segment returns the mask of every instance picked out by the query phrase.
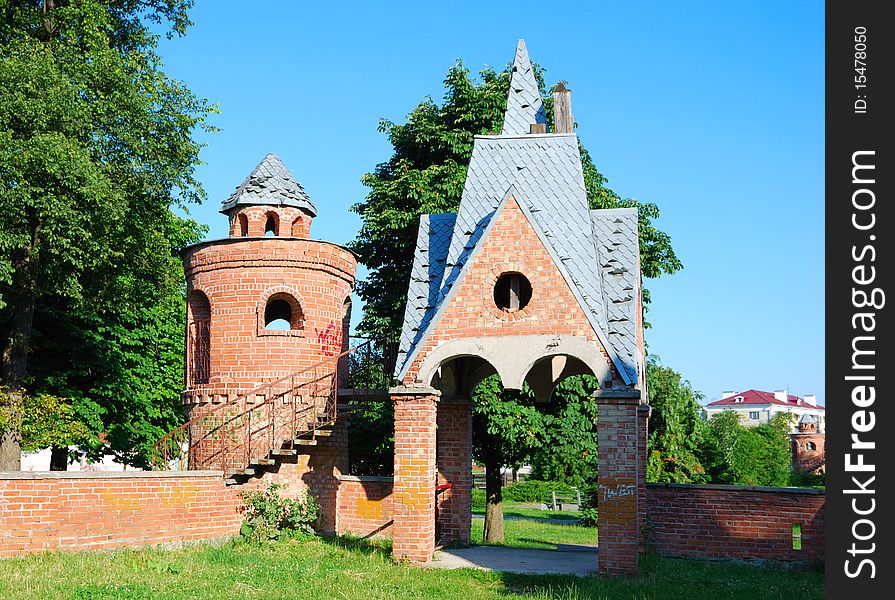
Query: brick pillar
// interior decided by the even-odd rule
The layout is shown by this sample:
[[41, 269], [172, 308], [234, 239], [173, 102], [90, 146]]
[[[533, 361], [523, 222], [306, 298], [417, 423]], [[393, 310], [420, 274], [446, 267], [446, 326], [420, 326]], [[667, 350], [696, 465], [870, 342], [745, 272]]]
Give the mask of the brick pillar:
[[451, 489], [437, 494], [437, 502], [439, 538], [438, 543], [445, 546], [453, 543], [465, 545], [470, 544], [472, 473], [472, 405], [468, 399], [453, 399], [449, 402], [443, 400], [439, 402], [437, 413], [437, 485], [451, 484]]
[[644, 551], [647, 540], [645, 535], [647, 524], [647, 498], [646, 478], [648, 455], [648, 425], [651, 414], [651, 407], [647, 404], [640, 404], [637, 411], [638, 423], [638, 496], [637, 510], [638, 524], [638, 531], [640, 535], [640, 550]]
[[640, 499], [645, 504], [645, 497], [641, 495], [645, 477], [641, 477], [641, 465], [645, 466], [645, 446], [641, 447], [641, 430], [642, 418], [638, 414], [640, 403], [640, 391], [631, 389], [599, 391], [594, 394], [598, 405], [598, 521], [599, 541], [598, 560], [599, 572], [605, 574], [636, 574], [641, 534], [639, 511]]
[[394, 472], [394, 489], [395, 509], [393, 533], [393, 555], [396, 559], [418, 564], [428, 564], [434, 551], [435, 536], [436, 434], [436, 409], [440, 392], [428, 386], [402, 387], [390, 388], [390, 395], [394, 403], [395, 445]]

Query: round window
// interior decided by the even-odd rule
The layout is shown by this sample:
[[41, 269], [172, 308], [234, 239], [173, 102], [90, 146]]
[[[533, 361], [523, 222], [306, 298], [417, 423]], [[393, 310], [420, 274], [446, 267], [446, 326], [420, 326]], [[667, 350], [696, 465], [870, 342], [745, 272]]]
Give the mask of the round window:
[[511, 272], [502, 274], [495, 284], [493, 296], [495, 305], [502, 310], [509, 312], [515, 312], [525, 308], [531, 300], [532, 294], [532, 287], [528, 279], [520, 273]]

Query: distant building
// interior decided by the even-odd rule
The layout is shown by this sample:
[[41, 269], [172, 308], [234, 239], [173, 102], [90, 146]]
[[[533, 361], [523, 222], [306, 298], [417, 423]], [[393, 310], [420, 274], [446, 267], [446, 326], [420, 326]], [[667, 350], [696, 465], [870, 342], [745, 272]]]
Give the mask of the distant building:
[[814, 473], [823, 473], [825, 469], [825, 435], [819, 432], [816, 419], [812, 415], [804, 414], [798, 424], [798, 432], [791, 434], [793, 459], [793, 470], [800, 471], [808, 471]]
[[704, 407], [707, 419], [726, 410], [732, 410], [738, 413], [743, 424], [749, 426], [753, 426], [767, 422], [777, 413], [786, 412], [794, 415], [792, 430], [794, 434], [797, 430], [796, 422], [804, 416], [809, 415], [814, 418], [817, 432], [823, 434], [825, 430], [825, 408], [817, 404], [815, 395], [807, 395], [800, 397], [788, 394], [786, 390], [768, 392], [751, 389], [743, 392], [723, 391], [721, 399], [710, 403]]

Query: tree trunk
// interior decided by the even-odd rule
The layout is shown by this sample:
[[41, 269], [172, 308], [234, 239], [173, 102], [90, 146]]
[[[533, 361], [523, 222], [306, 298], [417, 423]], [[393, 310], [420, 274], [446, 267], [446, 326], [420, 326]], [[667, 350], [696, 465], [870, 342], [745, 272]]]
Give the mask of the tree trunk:
[[68, 463], [68, 447], [63, 447], [53, 446], [51, 450], [50, 471], [67, 471]]
[[28, 246], [13, 251], [13, 268], [12, 294], [10, 301], [12, 315], [10, 321], [7, 338], [3, 339], [2, 358], [0, 362], [0, 373], [3, 385], [9, 389], [8, 395], [11, 406], [13, 427], [0, 437], [0, 471], [18, 471], [21, 467], [21, 433], [19, 428], [21, 403], [20, 381], [27, 372], [27, 358], [30, 345], [36, 296], [36, 284], [33, 271], [32, 253], [39, 241], [40, 225], [33, 228], [32, 243]]
[[484, 528], [484, 543], [502, 543], [504, 539], [504, 524], [502, 500], [502, 481], [499, 462], [492, 460], [485, 460], [486, 495], [486, 506]]
[[21, 394], [15, 391], [10, 391], [5, 394], [0, 393], [0, 408], [5, 414], [6, 419], [10, 422], [11, 428], [0, 436], [0, 472], [7, 471], [21, 471], [21, 435], [19, 425], [21, 418]]

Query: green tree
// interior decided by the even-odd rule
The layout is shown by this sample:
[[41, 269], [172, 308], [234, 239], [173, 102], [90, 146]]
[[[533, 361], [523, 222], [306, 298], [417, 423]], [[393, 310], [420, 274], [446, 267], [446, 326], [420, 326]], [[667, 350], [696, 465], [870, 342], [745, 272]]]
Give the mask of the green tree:
[[[166, 356], [181, 337], [182, 289], [172, 267], [173, 247], [198, 238], [202, 230], [192, 221], [175, 218], [170, 207], [202, 199], [203, 191], [194, 176], [200, 145], [191, 137], [213, 109], [163, 72], [156, 48], [158, 37], [149, 27], [168, 25], [168, 36], [185, 32], [192, 0], [8, 0], [0, 3], [0, 212], [0, 339], [2, 346], [2, 381], [15, 397], [25, 385], [44, 390], [65, 389], [79, 418], [97, 432], [109, 427], [123, 453], [132, 432], [145, 436], [171, 417], [169, 392], [177, 388], [179, 358]], [[44, 350], [51, 348], [58, 327], [75, 361], [39, 360], [34, 326], [43, 323]], [[20, 432], [12, 430], [3, 435], [0, 468], [18, 468]], [[83, 354], [100, 348], [115, 356], [111, 364]], [[158, 393], [145, 390], [165, 380]], [[167, 399], [162, 406], [154, 405], [161, 395]], [[96, 385], [104, 386], [105, 394], [96, 394]]]
[[707, 481], [707, 474], [700, 458], [704, 447], [705, 427], [701, 414], [702, 410], [699, 402], [703, 397], [701, 393], [693, 389], [688, 381], [671, 368], [663, 366], [652, 356], [647, 365], [649, 400], [652, 412], [649, 422], [647, 480], [655, 482], [698, 483]]
[[486, 503], [483, 540], [487, 543], [498, 543], [504, 541], [501, 467], [516, 468], [529, 461], [536, 451], [549, 442], [548, 429], [555, 419], [539, 409], [530, 390], [505, 390], [497, 374], [486, 378], [476, 386], [472, 393], [473, 411], [473, 457], [485, 466], [486, 492]]
[[[472, 78], [463, 63], [459, 62], [448, 71], [444, 82], [445, 94], [441, 105], [427, 97], [412, 110], [403, 125], [382, 119], [378, 130], [385, 133], [393, 147], [393, 156], [362, 177], [362, 181], [370, 190], [364, 201], [351, 207], [362, 219], [361, 229], [350, 245], [369, 269], [369, 276], [356, 287], [366, 306], [358, 329], [370, 333], [393, 337], [401, 329], [419, 214], [453, 212], [458, 209], [475, 135], [499, 132], [502, 127], [510, 79], [510, 67], [498, 72], [489, 67], [479, 72], [479, 79]], [[596, 168], [585, 148], [580, 146], [587, 198], [591, 208], [637, 207], [638, 211], [642, 270], [646, 278], [679, 271], [682, 266], [671, 245], [670, 237], [655, 227], [654, 220], [660, 215], [657, 205], [621, 197], [606, 186], [607, 180]], [[544, 84], [543, 70], [535, 68], [549, 122], [553, 119], [552, 100]], [[644, 304], [649, 303], [649, 293], [644, 289]]]
[[790, 480], [791, 462], [789, 439], [791, 416], [787, 413], [777, 413], [768, 422], [752, 427], [742, 425], [735, 411], [726, 411], [712, 417], [708, 423], [707, 448], [707, 464], [712, 483], [742, 485], [787, 486]]
[[597, 427], [597, 404], [593, 395], [599, 386], [595, 377], [588, 375], [578, 375], [565, 378], [554, 391], [549, 402], [539, 407], [554, 418], [547, 432], [548, 443], [539, 448], [532, 459], [533, 477], [540, 480], [560, 482], [583, 489], [594, 482], [597, 471], [598, 443]]

